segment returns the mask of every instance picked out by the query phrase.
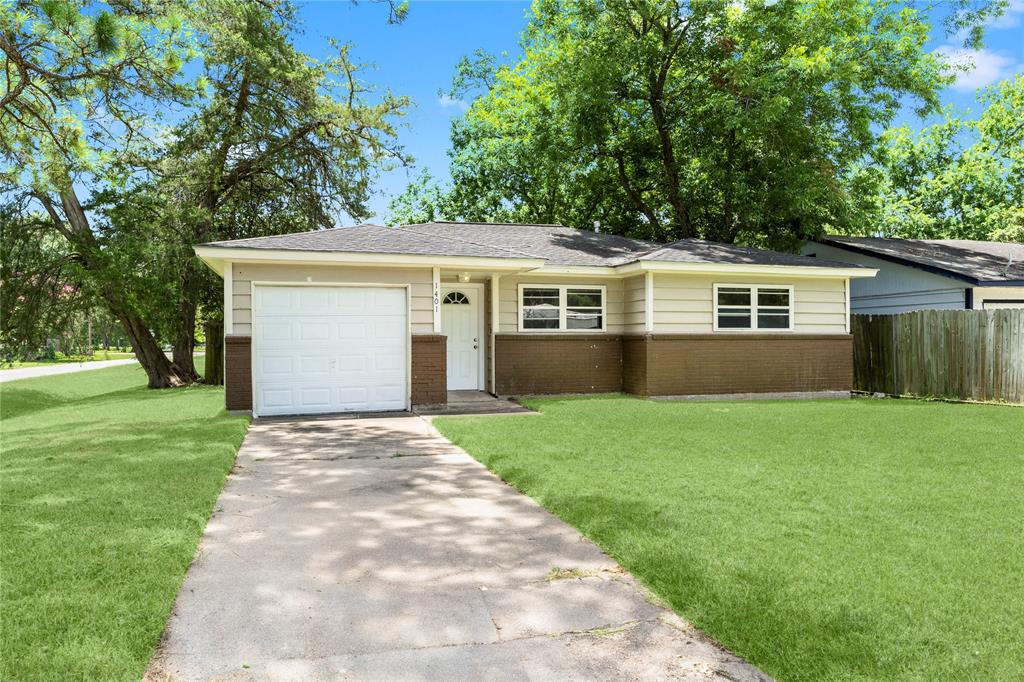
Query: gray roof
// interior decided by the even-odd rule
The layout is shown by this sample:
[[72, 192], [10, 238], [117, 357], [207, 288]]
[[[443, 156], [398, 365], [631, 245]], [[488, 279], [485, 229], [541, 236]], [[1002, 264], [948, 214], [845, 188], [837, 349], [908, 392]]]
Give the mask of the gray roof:
[[892, 261], [977, 284], [991, 284], [1024, 286], [1024, 244], [1000, 242], [965, 240], [917, 240], [890, 238], [856, 237], [828, 237], [820, 241], [832, 246]]
[[646, 261], [747, 264], [783, 266], [806, 266], [850, 268], [863, 266], [776, 251], [772, 251], [695, 239], [684, 239], [669, 244], [642, 256], [639, 260]]
[[609, 234], [579, 230], [559, 225], [526, 224], [466, 223], [439, 221], [391, 228], [369, 224], [301, 233], [206, 243], [207, 247], [395, 254], [532, 259], [542, 259], [552, 265], [585, 266], [614, 266], [641, 261], [773, 265], [816, 267], [861, 267], [809, 257], [691, 239], [686, 239], [665, 245]]

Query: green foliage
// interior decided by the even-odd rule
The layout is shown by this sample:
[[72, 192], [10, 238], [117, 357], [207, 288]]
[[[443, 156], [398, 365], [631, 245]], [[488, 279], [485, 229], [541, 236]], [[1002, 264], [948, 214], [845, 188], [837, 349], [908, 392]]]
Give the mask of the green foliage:
[[[862, 187], [846, 183], [852, 171], [876, 143], [879, 134], [908, 100], [924, 113], [937, 109], [939, 90], [950, 81], [940, 57], [924, 49], [937, 11], [892, 0], [829, 0], [825, 2], [676, 2], [672, 0], [538, 0], [521, 42], [524, 58], [508, 64], [482, 53], [460, 63], [450, 96], [473, 100], [465, 116], [452, 122], [451, 172], [454, 186], [443, 195], [449, 217], [564, 223], [587, 228], [597, 219], [610, 231], [657, 240], [696, 237], [789, 247], [801, 236], [864, 223]], [[993, 12], [991, 3], [956, 3], [942, 8], [966, 25]], [[420, 202], [436, 213], [438, 200], [429, 193]]]
[[71, 324], [77, 311], [91, 303], [91, 298], [85, 290], [83, 274], [64, 240], [52, 234], [44, 216], [27, 212], [22, 201], [12, 200], [0, 206], [0, 356], [30, 356], [47, 344], [48, 339], [59, 337]]
[[449, 197], [427, 169], [423, 169], [410, 183], [402, 194], [396, 196], [389, 202], [387, 222], [390, 225], [415, 224], [447, 219], [448, 212], [453, 210], [448, 201]]
[[581, 531], [693, 624], [776, 679], [818, 681], [1007, 680], [1024, 678], [1024, 593], [1017, 589], [1024, 567], [1024, 538], [1020, 526], [1020, 472], [1024, 462], [1024, 416], [1019, 408], [885, 400], [711, 402], [659, 402], [617, 397], [530, 400], [544, 415], [536, 418], [482, 417], [439, 418], [434, 425], [505, 480]]
[[965, 120], [947, 109], [944, 120], [917, 133], [904, 126], [885, 132], [878, 165], [860, 170], [858, 175], [866, 182], [874, 182], [879, 188], [875, 197], [879, 219], [874, 224], [882, 234], [911, 238], [940, 239], [970, 239], [1024, 242], [1024, 78], [1023, 74], [990, 87], [980, 98], [985, 108], [979, 119]]
[[117, 168], [150, 142], [147, 132], [162, 108], [152, 109], [153, 100], [186, 104], [197, 94], [193, 84], [181, 78], [177, 66], [195, 56], [193, 39], [182, 23], [183, 4], [150, 0], [129, 3], [76, 0], [48, 0], [38, 3], [0, 3], [0, 25], [6, 37], [0, 45], [5, 55], [9, 87], [1, 102], [4, 115], [0, 117], [0, 156], [3, 160], [2, 178], [5, 182], [44, 191], [62, 189], [93, 176], [110, 181]]
[[[320, 62], [295, 49], [293, 39], [302, 29], [289, 0], [265, 2], [145, 0], [129, 3], [49, 0], [36, 5], [0, 5], [0, 25], [12, 86], [0, 104], [0, 153], [6, 185], [28, 191], [68, 251], [80, 261], [83, 274], [137, 341], [149, 347], [154, 386], [192, 381], [191, 355], [198, 305], [203, 319], [220, 320], [222, 303], [218, 278], [196, 260], [191, 247], [199, 242], [334, 226], [339, 213], [365, 218], [370, 187], [379, 172], [407, 160], [396, 140], [395, 123], [407, 106], [407, 99], [371, 90], [347, 45], [332, 41], [336, 53]], [[153, 336], [173, 340], [179, 375], [167, 381]], [[408, 6], [389, 2], [392, 22], [401, 20]], [[186, 62], [193, 65], [188, 78], [180, 71]], [[174, 111], [173, 126], [162, 114]]]

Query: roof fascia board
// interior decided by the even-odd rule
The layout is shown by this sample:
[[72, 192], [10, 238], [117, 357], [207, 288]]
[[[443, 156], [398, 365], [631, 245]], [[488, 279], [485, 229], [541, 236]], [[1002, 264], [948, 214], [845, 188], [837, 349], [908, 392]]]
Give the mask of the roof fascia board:
[[860, 267], [854, 268], [843, 268], [815, 266], [752, 265], [748, 264], [650, 261], [638, 261], [615, 268], [621, 273], [626, 274], [650, 271], [655, 272], [687, 274], [742, 274], [811, 278], [862, 278], [873, 277], [878, 273], [877, 269]]
[[545, 265], [530, 273], [534, 274], [559, 277], [564, 276], [568, 277], [575, 276], [602, 276], [606, 277], [619, 278], [624, 276], [616, 267], [610, 266], [587, 266], [565, 265]]
[[1013, 287], [1024, 286], [1024, 280], [978, 280], [974, 286], [981, 287]]
[[973, 277], [936, 266], [922, 263], [890, 254], [882, 253], [869, 249], [827, 239], [813, 241], [829, 246], [909, 267], [956, 280], [966, 282], [975, 286], [984, 286], [981, 281]]
[[544, 265], [544, 259], [475, 257], [345, 252], [323, 252], [311, 251], [195, 246], [194, 252], [217, 271], [214, 261], [227, 261], [243, 263], [269, 263], [324, 264], [358, 266], [379, 266], [460, 267], [470, 269], [502, 270], [513, 271], [538, 268]]

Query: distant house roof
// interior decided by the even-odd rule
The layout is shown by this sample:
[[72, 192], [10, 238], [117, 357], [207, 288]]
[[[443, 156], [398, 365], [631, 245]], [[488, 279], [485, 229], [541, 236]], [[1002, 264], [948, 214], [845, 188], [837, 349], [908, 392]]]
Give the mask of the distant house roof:
[[526, 224], [466, 223], [438, 221], [390, 228], [371, 224], [301, 233], [206, 243], [203, 247], [323, 252], [342, 252], [525, 259], [541, 259], [552, 265], [575, 266], [617, 266], [637, 262], [718, 263], [753, 265], [856, 268], [860, 266], [779, 252], [722, 244], [695, 239], [685, 239], [665, 245], [609, 234], [579, 230], [559, 225]]
[[980, 286], [989, 285], [1024, 286], [1024, 244], [967, 240], [921, 240], [863, 237], [841, 237], [835, 236], [818, 240], [822, 243], [853, 252], [860, 253], [959, 279]]

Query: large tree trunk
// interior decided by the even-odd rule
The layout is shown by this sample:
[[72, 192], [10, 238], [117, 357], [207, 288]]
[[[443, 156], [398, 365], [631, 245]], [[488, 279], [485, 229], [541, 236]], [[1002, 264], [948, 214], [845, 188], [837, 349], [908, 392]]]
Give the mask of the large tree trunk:
[[224, 381], [224, 365], [223, 320], [208, 320], [204, 326], [206, 341], [205, 366], [204, 373], [204, 383], [212, 385], [222, 385]]
[[138, 360], [147, 374], [149, 388], [164, 388], [185, 385], [194, 381], [195, 377], [178, 369], [166, 356], [141, 316], [129, 302], [115, 272], [111, 272], [103, 262], [100, 247], [89, 225], [87, 216], [68, 180], [68, 189], [60, 192], [59, 197], [64, 215], [62, 219], [50, 197], [43, 193], [35, 194], [51, 218], [53, 225], [75, 248], [82, 260], [83, 266], [101, 282], [100, 293], [112, 315], [120, 322], [126, 333]]
[[180, 371], [190, 377], [192, 381], [198, 380], [199, 376], [195, 369], [193, 357], [195, 341], [196, 306], [194, 302], [188, 300], [189, 294], [183, 290], [181, 302], [178, 307], [177, 326], [173, 348], [173, 361]]

